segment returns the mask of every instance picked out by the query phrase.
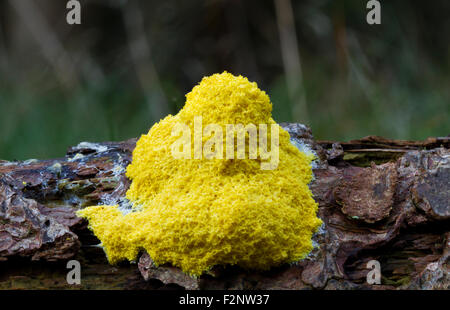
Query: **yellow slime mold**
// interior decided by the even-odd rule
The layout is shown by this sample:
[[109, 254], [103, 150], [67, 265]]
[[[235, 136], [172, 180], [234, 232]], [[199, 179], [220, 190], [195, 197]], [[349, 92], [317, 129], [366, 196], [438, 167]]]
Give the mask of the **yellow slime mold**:
[[271, 116], [272, 105], [267, 94], [245, 78], [225, 72], [206, 77], [188, 94], [184, 108], [175, 116], [169, 115], [151, 128], [147, 135], [142, 135], [133, 152], [132, 162], [127, 169], [127, 176], [133, 181], [126, 196], [134, 204], [134, 211], [125, 215], [115, 206], [93, 206], [79, 211], [78, 215], [88, 219], [90, 228], [101, 241], [110, 263], [114, 264], [124, 259], [135, 260], [140, 250], [145, 249], [156, 264], [169, 263], [192, 275], [200, 275], [215, 265], [236, 265], [251, 269], [267, 269], [278, 264], [294, 262], [305, 257], [312, 249], [311, 236], [322, 222], [316, 215], [317, 206], [308, 187], [312, 177], [311, 162], [314, 156], [303, 153], [290, 143], [289, 134], [279, 126], [279, 163], [275, 170], [261, 170], [261, 158], [248, 159], [177, 159], [172, 155], [171, 146], [180, 137], [172, 136], [172, 129], [176, 123], [187, 124], [193, 133], [194, 117], [202, 116], [203, 126], [214, 123], [224, 127], [228, 124], [267, 124], [268, 128], [275, 123]]

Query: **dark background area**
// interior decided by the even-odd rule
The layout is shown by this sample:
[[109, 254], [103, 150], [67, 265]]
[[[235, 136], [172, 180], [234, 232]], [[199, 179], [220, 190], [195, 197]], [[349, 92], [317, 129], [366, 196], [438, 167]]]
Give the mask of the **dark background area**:
[[450, 132], [450, 3], [446, 0], [422, 1], [381, 1], [382, 10], [381, 25], [367, 25], [367, 1], [305, 0], [242, 1], [238, 0], [145, 1], [133, 0], [81, 0], [82, 25], [66, 24], [66, 0], [0, 0], [0, 159], [15, 160], [64, 156], [67, 147], [83, 141], [123, 140], [146, 133], [151, 126], [169, 113], [174, 114], [183, 106], [186, 94], [205, 76], [226, 70], [234, 74], [246, 76], [269, 94], [273, 104], [273, 117], [278, 122], [303, 122], [311, 126], [316, 139], [347, 140], [373, 134], [400, 139], [424, 139], [429, 136], [447, 136]]

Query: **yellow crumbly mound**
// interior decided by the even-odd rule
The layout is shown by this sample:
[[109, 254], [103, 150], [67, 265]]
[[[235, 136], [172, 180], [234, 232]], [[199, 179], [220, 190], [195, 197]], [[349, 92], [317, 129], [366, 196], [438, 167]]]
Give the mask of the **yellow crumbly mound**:
[[[145, 249], [157, 264], [169, 263], [192, 275], [200, 275], [215, 265], [236, 265], [252, 269], [266, 269], [282, 263], [294, 262], [305, 257], [312, 249], [311, 236], [322, 222], [316, 216], [317, 206], [307, 185], [312, 177], [311, 162], [313, 157], [302, 152], [291, 144], [289, 134], [279, 126], [279, 166], [273, 170], [261, 170], [261, 159], [203, 159], [174, 159], [170, 147], [179, 137], [171, 135], [173, 125], [180, 122], [187, 124], [193, 132], [193, 118], [202, 115], [203, 127], [211, 123], [219, 124], [225, 128], [225, 124], [268, 124], [268, 128], [275, 123], [271, 116], [272, 105], [266, 93], [242, 76], [237, 77], [226, 72], [206, 77], [188, 94], [184, 108], [175, 116], [169, 115], [151, 128], [147, 135], [142, 135], [133, 153], [132, 163], [127, 167], [127, 176], [133, 181], [126, 197], [134, 204], [134, 211], [125, 215], [115, 206], [95, 206], [79, 211], [78, 215], [87, 218], [94, 233], [101, 241], [109, 260], [113, 264], [124, 259], [135, 260], [140, 250]], [[270, 147], [270, 135], [267, 142]]]

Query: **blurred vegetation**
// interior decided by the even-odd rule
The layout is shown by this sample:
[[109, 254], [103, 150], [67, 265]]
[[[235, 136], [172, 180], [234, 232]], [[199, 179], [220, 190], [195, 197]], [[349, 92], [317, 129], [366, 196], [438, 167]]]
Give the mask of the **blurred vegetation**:
[[400, 139], [424, 139], [429, 136], [447, 136], [450, 132], [450, 2], [445, 0], [425, 1], [382, 1], [382, 24], [375, 26], [366, 24], [366, 1], [296, 0], [226, 0], [159, 1], [89, 0], [82, 1], [82, 25], [68, 26], [65, 19], [66, 1], [50, 0], [0, 0], [0, 158], [7, 160], [64, 156], [66, 148], [82, 141], [122, 140], [141, 135], [168, 113], [175, 113], [184, 105], [184, 95], [205, 76], [225, 70], [246, 76], [268, 92], [272, 100], [274, 118], [279, 122], [301, 121], [311, 126], [316, 139], [347, 140], [373, 134]]

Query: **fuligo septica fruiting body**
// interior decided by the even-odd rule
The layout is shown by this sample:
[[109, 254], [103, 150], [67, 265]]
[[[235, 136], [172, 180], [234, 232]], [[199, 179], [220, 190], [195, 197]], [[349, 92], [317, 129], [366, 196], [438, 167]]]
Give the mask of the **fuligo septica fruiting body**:
[[[175, 116], [169, 115], [151, 128], [146, 135], [142, 135], [138, 141], [126, 173], [132, 182], [126, 196], [134, 206], [134, 212], [124, 214], [115, 206], [94, 206], [78, 211], [78, 215], [88, 219], [90, 228], [100, 240], [110, 263], [114, 264], [122, 260], [135, 260], [141, 250], [146, 250], [157, 265], [168, 263], [180, 268], [186, 273], [198, 276], [216, 265], [237, 265], [244, 268], [263, 270], [285, 263], [295, 262], [305, 257], [312, 249], [311, 237], [322, 222], [316, 215], [318, 207], [308, 186], [312, 178], [311, 162], [314, 156], [300, 151], [291, 144], [289, 134], [271, 118], [272, 105], [267, 94], [246, 78], [225, 72], [206, 77], [186, 95], [186, 104]], [[204, 126], [215, 124], [221, 126], [225, 133], [227, 124], [257, 125], [264, 124], [270, 129], [274, 124], [278, 128], [278, 162], [275, 169], [261, 169], [261, 164], [265, 160], [258, 154], [255, 159], [248, 156], [242, 159], [212, 158], [174, 158], [172, 145], [180, 138], [172, 133], [175, 124], [186, 124], [194, 133], [194, 119], [200, 115]], [[211, 137], [202, 135], [202, 146]], [[269, 129], [269, 142], [273, 132]], [[248, 150], [248, 138], [244, 142]], [[191, 146], [193, 153], [195, 146], [193, 142]]]

